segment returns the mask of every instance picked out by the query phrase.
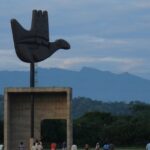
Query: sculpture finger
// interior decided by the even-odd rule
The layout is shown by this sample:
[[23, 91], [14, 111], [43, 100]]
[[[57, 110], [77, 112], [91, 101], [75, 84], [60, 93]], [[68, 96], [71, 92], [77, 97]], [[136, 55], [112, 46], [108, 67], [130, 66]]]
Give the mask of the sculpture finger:
[[36, 29], [36, 25], [38, 21], [38, 14], [37, 16], [38, 12], [37, 10], [33, 10], [32, 12], [32, 16], [31, 29], [32, 30]]
[[49, 39], [49, 35], [48, 20], [48, 15], [46, 11], [44, 11], [42, 12], [41, 10], [37, 11], [38, 10], [33, 10], [32, 19], [31, 32], [35, 35], [43, 38], [48, 41]]

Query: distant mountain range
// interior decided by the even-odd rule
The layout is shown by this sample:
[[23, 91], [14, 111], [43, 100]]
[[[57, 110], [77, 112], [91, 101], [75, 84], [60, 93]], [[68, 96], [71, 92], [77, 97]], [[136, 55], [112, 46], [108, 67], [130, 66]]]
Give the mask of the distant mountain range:
[[[139, 100], [145, 102], [149, 102], [150, 98], [150, 80], [144, 79], [140, 77], [128, 73], [116, 74], [112, 73], [108, 71], [101, 71], [96, 69], [85, 67], [78, 71], [73, 71], [62, 69], [54, 68], [50, 69], [46, 69], [38, 68], [38, 72], [36, 78], [37, 82], [37, 86], [42, 87], [72, 87], [73, 89], [73, 97], [84, 96], [82, 97], [87, 97], [98, 100], [107, 101], [130, 101]], [[3, 94], [5, 86], [6, 87], [29, 87], [29, 72], [25, 71], [0, 71], [0, 94]]]

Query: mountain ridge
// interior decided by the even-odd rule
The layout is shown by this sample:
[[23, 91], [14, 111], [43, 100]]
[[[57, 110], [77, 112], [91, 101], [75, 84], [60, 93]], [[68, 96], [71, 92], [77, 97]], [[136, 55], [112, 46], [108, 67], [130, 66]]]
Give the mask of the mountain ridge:
[[[73, 89], [73, 97], [83, 96], [84, 97], [88, 97], [94, 99], [108, 101], [131, 101], [138, 100], [142, 101], [147, 102], [150, 100], [150, 91], [149, 93], [150, 85], [150, 80], [145, 79], [135, 75], [128, 73], [123, 73], [119, 74], [113, 73], [109, 71], [103, 71], [96, 69], [88, 67], [84, 67], [79, 71], [75, 71], [64, 69], [56, 68], [46, 69], [42, 68], [38, 68], [38, 72], [36, 76], [38, 80], [37, 86], [42, 87], [72, 87]], [[29, 87], [30, 82], [29, 71], [0, 71], [0, 94], [2, 94], [5, 87]]]

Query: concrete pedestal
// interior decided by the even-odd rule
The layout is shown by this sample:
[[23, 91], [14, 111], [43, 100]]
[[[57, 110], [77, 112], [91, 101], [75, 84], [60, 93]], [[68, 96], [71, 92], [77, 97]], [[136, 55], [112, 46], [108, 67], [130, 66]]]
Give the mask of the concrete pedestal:
[[34, 137], [38, 139], [42, 138], [41, 137], [40, 132], [41, 134], [41, 121], [45, 119], [65, 119], [67, 122], [67, 149], [69, 150], [71, 149], [72, 141], [72, 127], [71, 108], [71, 104], [72, 92], [71, 88], [7, 88], [6, 90], [5, 88], [4, 101], [4, 146], [5, 150], [15, 150], [19, 147], [18, 146], [21, 141], [24, 143], [27, 148], [27, 150], [29, 150], [30, 145], [31, 129], [31, 95], [34, 95], [35, 102], [34, 117]]

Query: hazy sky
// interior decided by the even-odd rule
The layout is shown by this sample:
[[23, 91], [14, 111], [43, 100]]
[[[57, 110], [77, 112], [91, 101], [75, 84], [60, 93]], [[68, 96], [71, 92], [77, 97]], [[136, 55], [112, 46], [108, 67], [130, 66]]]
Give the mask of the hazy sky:
[[107, 70], [116, 73], [129, 72], [150, 79], [150, 0], [23, 0], [0, 0], [0, 70], [24, 70], [29, 68], [29, 64], [21, 62], [17, 57], [15, 53], [12, 36], [10, 25], [10, 19], [15, 18], [27, 29], [30, 29], [32, 12], [33, 9], [47, 10], [49, 14], [49, 22], [50, 38], [52, 42], [58, 38], [63, 38], [70, 42], [71, 46], [71, 50], [68, 51], [60, 50], [46, 60], [38, 64], [38, 66], [48, 68], [55, 67], [59, 67], [74, 70], [80, 70], [82, 67], [87, 66], [103, 70]]

